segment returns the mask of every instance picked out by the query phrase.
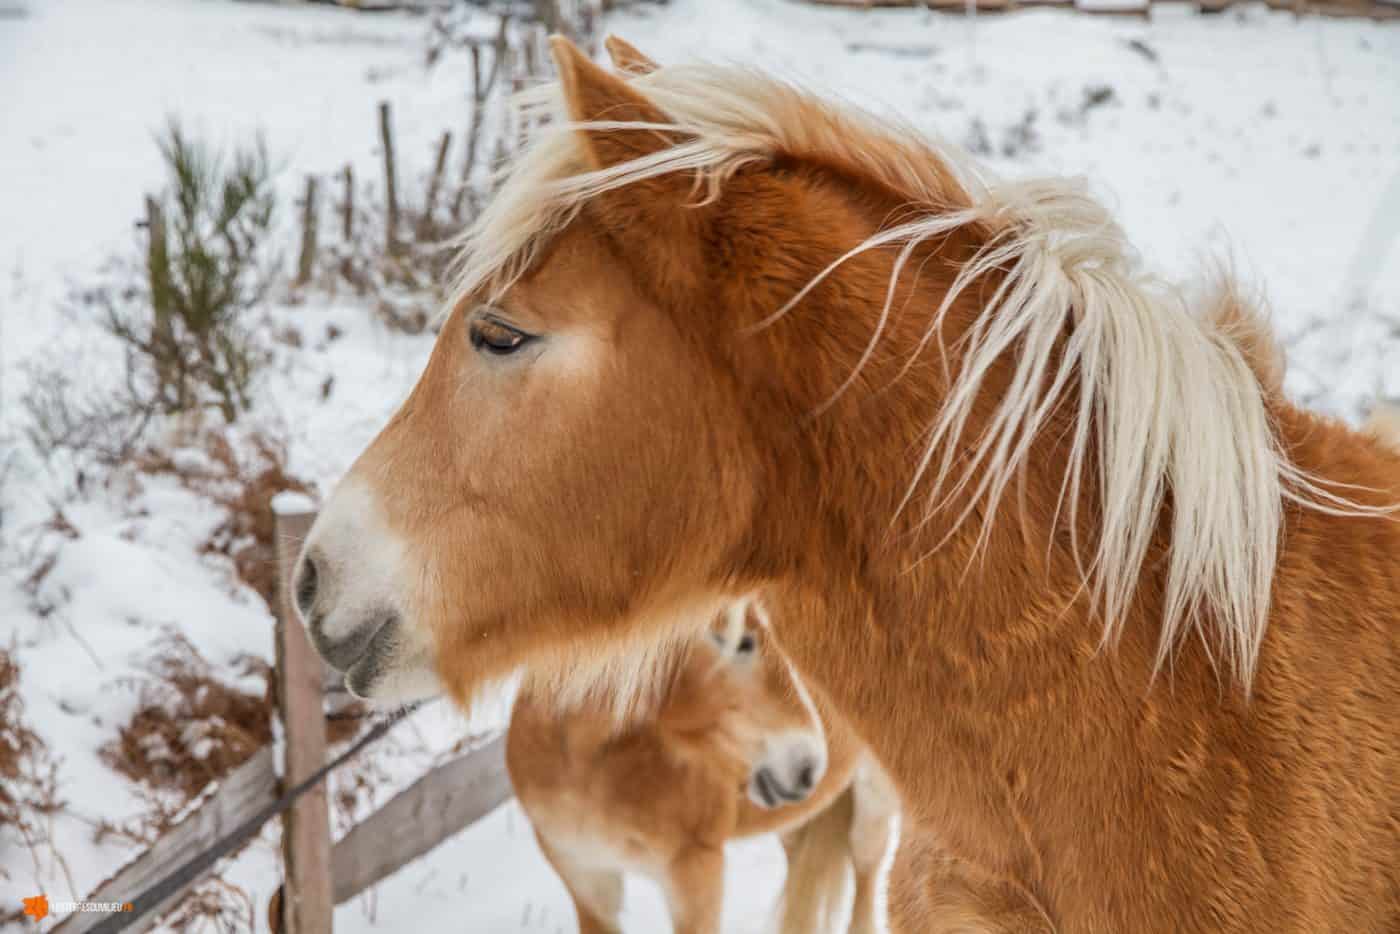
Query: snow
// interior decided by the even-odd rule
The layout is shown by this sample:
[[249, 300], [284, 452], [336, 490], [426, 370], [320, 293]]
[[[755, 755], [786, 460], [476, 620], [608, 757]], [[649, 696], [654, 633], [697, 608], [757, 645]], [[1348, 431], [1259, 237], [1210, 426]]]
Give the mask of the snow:
[[315, 501], [307, 495], [290, 491], [285, 491], [275, 495], [272, 499], [271, 506], [274, 512], [279, 516], [296, 515], [302, 515], [315, 512], [316, 508]]
[[[128, 241], [144, 195], [162, 181], [152, 135], [172, 113], [219, 140], [264, 131], [288, 189], [352, 161], [360, 178], [377, 177], [375, 104], [392, 101], [401, 165], [425, 167], [437, 133], [465, 124], [465, 60], [450, 55], [431, 71], [422, 65], [426, 21], [396, 14], [362, 15], [319, 6], [176, 0], [30, 0], [0, 19], [0, 464], [0, 645], [12, 645], [23, 672], [23, 695], [32, 724], [60, 759], [60, 791], [69, 808], [51, 821], [56, 853], [32, 855], [0, 832], [0, 913], [32, 894], [79, 898], [136, 851], [117, 839], [94, 844], [91, 823], [139, 813], [137, 791], [96, 755], [134, 709], [142, 665], [165, 626], [185, 634], [211, 664], [229, 672], [238, 655], [272, 656], [268, 610], [221, 558], [198, 553], [222, 514], [167, 476], [82, 484], [68, 460], [42, 460], [25, 441], [23, 397], [35, 362], [60, 360], [74, 377], [99, 384], [121, 360], [80, 309], [61, 310], [70, 291]], [[909, 9], [866, 12], [771, 0], [675, 0], [611, 15], [606, 25], [664, 63], [700, 57], [754, 63], [959, 143], [986, 141], [996, 172], [1080, 174], [1113, 206], [1150, 263], [1173, 277], [1198, 276], [1207, 257], [1225, 257], [1250, 286], [1266, 293], [1290, 352], [1288, 391], [1318, 408], [1355, 420], [1377, 396], [1400, 397], [1400, 32], [1362, 21], [1302, 19], [1257, 8], [1207, 18], [1166, 6], [1145, 21], [1042, 10], [974, 19]], [[299, 329], [304, 347], [284, 349], [258, 387], [254, 423], [288, 442], [291, 470], [325, 493], [408, 392], [431, 347], [430, 338], [391, 333], [350, 297], [272, 308], [276, 323]], [[569, 899], [538, 853], [524, 817], [513, 802], [336, 913], [339, 931], [397, 930], [405, 917], [422, 930], [572, 931]], [[503, 720], [500, 709], [466, 719], [438, 703], [402, 723], [366, 764], [379, 778], [361, 814], [439, 760], [462, 736]], [[733, 846], [727, 874], [726, 930], [761, 931], [781, 877], [781, 851], [771, 839]], [[224, 873], [254, 897], [259, 917], [277, 880], [276, 834], [270, 829]], [[632, 930], [665, 930], [664, 898], [649, 884], [629, 884], [626, 922]], [[187, 470], [206, 465], [203, 453], [188, 447], [172, 455]], [[58, 507], [77, 536], [45, 524]], [[279, 497], [279, 512], [314, 501]], [[25, 582], [50, 557], [51, 566], [34, 587]]]

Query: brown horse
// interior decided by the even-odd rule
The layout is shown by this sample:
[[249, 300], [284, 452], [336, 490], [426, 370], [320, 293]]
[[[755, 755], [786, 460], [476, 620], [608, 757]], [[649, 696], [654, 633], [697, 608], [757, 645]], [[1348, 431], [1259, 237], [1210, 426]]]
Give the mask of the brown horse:
[[728, 645], [726, 628], [682, 652], [653, 713], [618, 726], [610, 705], [594, 703], [561, 713], [553, 699], [523, 692], [516, 701], [508, 736], [507, 762], [516, 795], [532, 824], [542, 850], [573, 898], [581, 934], [619, 931], [623, 871], [642, 872], [662, 885], [677, 934], [718, 934], [722, 903], [725, 841], [777, 830], [790, 851], [783, 931], [814, 934], [826, 920], [818, 907], [831, 900], [832, 881], [847, 862], [855, 869], [856, 895], [851, 931], [874, 934], [876, 927], [876, 875], [887, 848], [895, 812], [894, 801], [863, 771], [854, 789], [861, 749], [846, 730], [823, 725], [785, 661], [766, 642], [764, 630], [751, 620]]
[[[1264, 376], [1268, 331], [1232, 296], [1190, 296], [1145, 274], [1112, 218], [1078, 186], [1064, 181], [995, 182], [950, 148], [741, 67], [673, 66], [622, 78], [556, 40], [560, 84], [538, 90], [530, 143], [465, 239], [458, 295], [419, 385], [333, 494], [310, 537], [298, 595], [319, 648], [359, 696], [388, 699], [443, 687], [463, 703], [516, 669], [576, 694], [598, 684], [642, 695], [678, 639], [701, 632], [723, 601], [758, 591], [773, 615], [773, 637], [816, 696], [847, 720], [897, 786], [908, 832], [1013, 891], [1058, 931], [1358, 932], [1400, 929], [1400, 526], [1389, 513], [1400, 492], [1400, 455], [1373, 438], [1292, 406]], [[925, 930], [930, 870], [897, 860], [890, 907], [896, 931]]]

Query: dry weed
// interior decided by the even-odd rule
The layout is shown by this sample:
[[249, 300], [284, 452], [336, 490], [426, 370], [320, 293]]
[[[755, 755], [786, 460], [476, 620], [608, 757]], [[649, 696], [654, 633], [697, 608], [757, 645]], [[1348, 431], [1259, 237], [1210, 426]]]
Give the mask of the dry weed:
[[[240, 766], [272, 739], [270, 690], [259, 695], [243, 692], [220, 679], [188, 638], [168, 629], [160, 640], [159, 649], [146, 666], [148, 677], [135, 683], [140, 704], [134, 716], [100, 752], [104, 761], [119, 773], [149, 789], [174, 792], [173, 807], [159, 809], [166, 819], [156, 819], [162, 824], [186, 802], [200, 794], [205, 787]], [[246, 657], [239, 660], [240, 674], [261, 676], [266, 683], [271, 681], [271, 668], [261, 659]]]

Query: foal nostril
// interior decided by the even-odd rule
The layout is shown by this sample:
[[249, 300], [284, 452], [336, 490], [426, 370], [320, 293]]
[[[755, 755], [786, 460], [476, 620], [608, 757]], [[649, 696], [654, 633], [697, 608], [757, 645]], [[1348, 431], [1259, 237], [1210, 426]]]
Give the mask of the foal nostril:
[[815, 786], [816, 764], [809, 760], [802, 765], [796, 779], [796, 789], [800, 792], [808, 792]]
[[780, 806], [783, 797], [779, 791], [780, 786], [770, 768], [765, 767], [758, 770], [753, 776], [750, 783], [750, 797], [758, 804], [765, 808], [771, 809]]
[[296, 575], [295, 590], [295, 602], [303, 617], [309, 620], [311, 616], [311, 609], [315, 601], [319, 580], [319, 574], [314, 560], [309, 554], [301, 563]]

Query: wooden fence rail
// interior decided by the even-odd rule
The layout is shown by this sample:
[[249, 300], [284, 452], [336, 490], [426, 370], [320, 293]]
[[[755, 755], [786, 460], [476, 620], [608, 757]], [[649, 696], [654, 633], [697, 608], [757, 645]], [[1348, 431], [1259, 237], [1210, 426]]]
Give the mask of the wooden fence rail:
[[[240, 767], [225, 777], [199, 806], [152, 845], [146, 852], [123, 867], [86, 897], [88, 901], [127, 902], [172, 872], [192, 855], [209, 847], [221, 836], [276, 800], [278, 793], [278, 778], [271, 747], [264, 747]], [[81, 934], [90, 930], [108, 916], [98, 913], [74, 913], [54, 928], [54, 934]], [[132, 930], [146, 931], [189, 890], [187, 886], [136, 923]]]
[[334, 846], [331, 857], [335, 904], [342, 904], [384, 879], [401, 867], [421, 857], [495, 809], [513, 795], [505, 765], [505, 737], [502, 733], [487, 743], [436, 767], [348, 832]]

